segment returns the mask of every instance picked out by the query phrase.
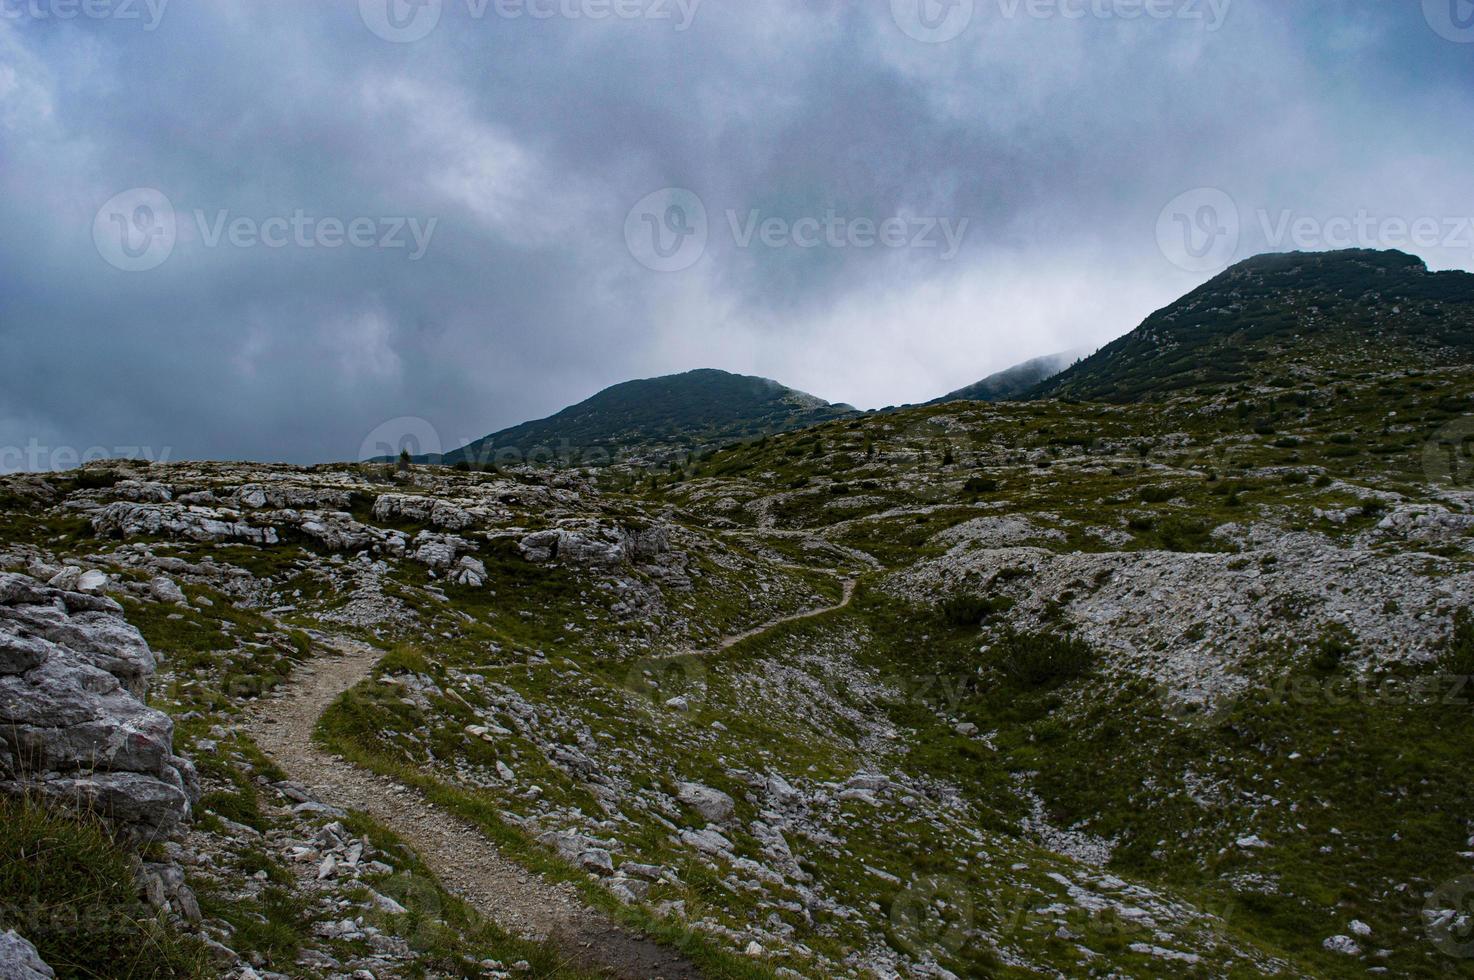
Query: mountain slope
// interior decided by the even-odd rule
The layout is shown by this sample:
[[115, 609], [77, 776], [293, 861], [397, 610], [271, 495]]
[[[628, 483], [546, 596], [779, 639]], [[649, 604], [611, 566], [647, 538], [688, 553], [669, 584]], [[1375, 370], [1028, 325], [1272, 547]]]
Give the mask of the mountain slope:
[[833, 404], [765, 378], [737, 375], [715, 369], [701, 369], [677, 375], [626, 382], [609, 388], [550, 417], [501, 430], [445, 456], [445, 464], [535, 461], [557, 461], [597, 465], [619, 459], [661, 459], [679, 456], [696, 449], [797, 428], [855, 413], [850, 406]]
[[1030, 395], [1120, 402], [1159, 398], [1192, 390], [1208, 392], [1249, 380], [1288, 383], [1293, 379], [1381, 369], [1391, 362], [1409, 369], [1468, 363], [1474, 358], [1474, 275], [1461, 272], [1430, 273], [1421, 259], [1396, 251], [1349, 250], [1336, 252], [1261, 255], [1238, 264], [1146, 320], [1140, 327], [1033, 390]]
[[980, 381], [933, 400], [925, 404], [939, 404], [954, 401], [1002, 401], [1018, 398], [1039, 384], [1059, 374], [1087, 352], [1080, 350], [1071, 350], [1033, 359], [993, 374]]

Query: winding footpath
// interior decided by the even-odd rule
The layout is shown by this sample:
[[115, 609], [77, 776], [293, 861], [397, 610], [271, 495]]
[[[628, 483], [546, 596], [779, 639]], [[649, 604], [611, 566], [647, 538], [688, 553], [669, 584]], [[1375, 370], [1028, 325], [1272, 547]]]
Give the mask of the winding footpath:
[[506, 930], [533, 939], [550, 938], [577, 966], [623, 980], [699, 980], [703, 976], [682, 954], [618, 926], [583, 903], [572, 884], [552, 884], [505, 857], [475, 827], [424, 802], [415, 791], [350, 764], [318, 748], [311, 737], [319, 716], [343, 693], [367, 679], [383, 652], [340, 638], [313, 661], [298, 668], [277, 699], [258, 702], [260, 710], [247, 727], [251, 736], [293, 779], [305, 784], [323, 803], [368, 814], [412, 845], [442, 884]]
[[852, 578], [846, 578], [842, 582], [843, 592], [841, 600], [836, 604], [800, 612], [779, 618], [744, 632], [726, 636], [711, 650], [705, 652], [709, 654], [723, 652], [739, 644], [790, 623], [806, 620], [841, 610], [849, 606], [854, 596], [857, 580]]
[[[618, 926], [583, 902], [572, 884], [552, 884], [505, 857], [474, 826], [427, 803], [415, 790], [353, 765], [317, 747], [312, 732], [323, 712], [341, 695], [369, 678], [383, 652], [341, 636], [316, 644], [317, 658], [295, 670], [288, 684], [260, 703], [246, 730], [291, 778], [303, 784], [321, 801], [340, 808], [364, 812], [412, 845], [445, 888], [465, 899], [482, 914], [510, 932], [532, 939], [551, 939], [577, 966], [624, 980], [700, 980], [702, 974], [682, 954]], [[836, 604], [785, 616], [738, 634], [730, 635], [702, 655], [717, 654], [783, 625], [820, 616], [849, 606], [857, 581], [845, 579], [842, 599]]]

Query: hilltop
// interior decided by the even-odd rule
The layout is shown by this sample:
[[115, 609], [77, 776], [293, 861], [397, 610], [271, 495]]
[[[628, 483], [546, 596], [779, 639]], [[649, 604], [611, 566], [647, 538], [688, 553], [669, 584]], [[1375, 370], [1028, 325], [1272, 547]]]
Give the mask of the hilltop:
[[1145, 320], [1138, 328], [1031, 391], [1030, 396], [1119, 402], [1169, 397], [1187, 392], [1216, 393], [1235, 385], [1355, 375], [1389, 366], [1424, 369], [1468, 362], [1474, 353], [1474, 275], [1461, 272], [1431, 273], [1420, 259], [1397, 251], [1347, 250], [1338, 252], [1267, 254], [1243, 261]]
[[625, 382], [606, 389], [550, 417], [501, 430], [444, 456], [443, 463], [505, 464], [526, 461], [600, 465], [616, 460], [660, 461], [680, 458], [704, 448], [794, 429], [855, 413], [850, 406], [833, 404], [766, 378], [738, 375], [714, 369], [703, 369], [670, 376]]

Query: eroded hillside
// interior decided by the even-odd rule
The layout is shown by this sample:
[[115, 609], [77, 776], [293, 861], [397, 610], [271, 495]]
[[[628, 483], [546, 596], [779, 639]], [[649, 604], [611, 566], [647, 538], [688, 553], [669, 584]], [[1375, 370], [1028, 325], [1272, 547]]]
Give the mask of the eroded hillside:
[[[675, 471], [552, 472], [202, 464], [94, 466], [71, 474], [5, 478], [0, 493], [0, 566], [62, 587], [113, 596], [161, 661], [151, 702], [176, 720], [176, 751], [197, 761], [204, 792], [186, 843], [171, 845], [203, 908], [180, 926], [233, 951], [232, 969], [299, 976], [559, 974], [579, 968], [512, 935], [549, 933], [561, 901], [660, 940], [708, 976], [1243, 976], [1442, 975], [1464, 969], [1458, 883], [1468, 873], [1474, 724], [1461, 679], [1474, 671], [1474, 495], [1463, 455], [1474, 372], [1442, 368], [1295, 379], [1142, 405], [955, 403], [840, 421], [727, 449]], [[323, 699], [314, 752], [484, 836], [485, 847], [540, 874], [545, 917], [490, 900], [454, 852], [392, 826], [400, 813], [366, 814], [334, 802], [334, 788], [297, 781], [262, 750], [266, 728], [300, 710], [309, 686]], [[343, 693], [310, 680], [356, 649]]]

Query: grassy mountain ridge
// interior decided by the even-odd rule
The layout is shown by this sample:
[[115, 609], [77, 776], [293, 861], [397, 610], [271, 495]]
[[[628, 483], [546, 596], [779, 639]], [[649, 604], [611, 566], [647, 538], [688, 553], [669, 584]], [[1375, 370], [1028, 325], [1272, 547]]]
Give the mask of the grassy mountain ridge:
[[[1312, 378], [1353, 377], [1393, 365], [1421, 371], [1474, 361], [1474, 274], [1429, 271], [1422, 260], [1402, 252], [1355, 249], [1334, 252], [1263, 254], [1241, 262], [1146, 319], [1139, 327], [1080, 361], [1075, 351], [1035, 358], [928, 402], [1031, 400], [1045, 398], [1123, 403], [1195, 394], [1216, 395], [1238, 386], [1293, 387]], [[614, 385], [547, 418], [506, 428], [435, 460], [446, 464], [531, 462], [598, 465], [615, 461], [672, 462], [698, 451], [861, 414], [846, 404], [832, 404], [769, 379], [705, 369]]]
[[1474, 357], [1474, 275], [1461, 272], [1431, 273], [1419, 258], [1396, 251], [1347, 250], [1338, 252], [1266, 254], [1241, 262], [1147, 319], [1137, 329], [1031, 391], [1030, 396], [1121, 402], [1164, 398], [1189, 391], [1212, 394], [1234, 384], [1338, 373], [1351, 375], [1388, 366], [1422, 369], [1467, 363]]
[[677, 375], [630, 381], [608, 388], [545, 419], [527, 422], [495, 433], [444, 456], [445, 464], [538, 461], [600, 463], [629, 458], [673, 458], [709, 446], [784, 431], [853, 414], [851, 406], [833, 404], [766, 378], [738, 375], [714, 369], [700, 369]]

